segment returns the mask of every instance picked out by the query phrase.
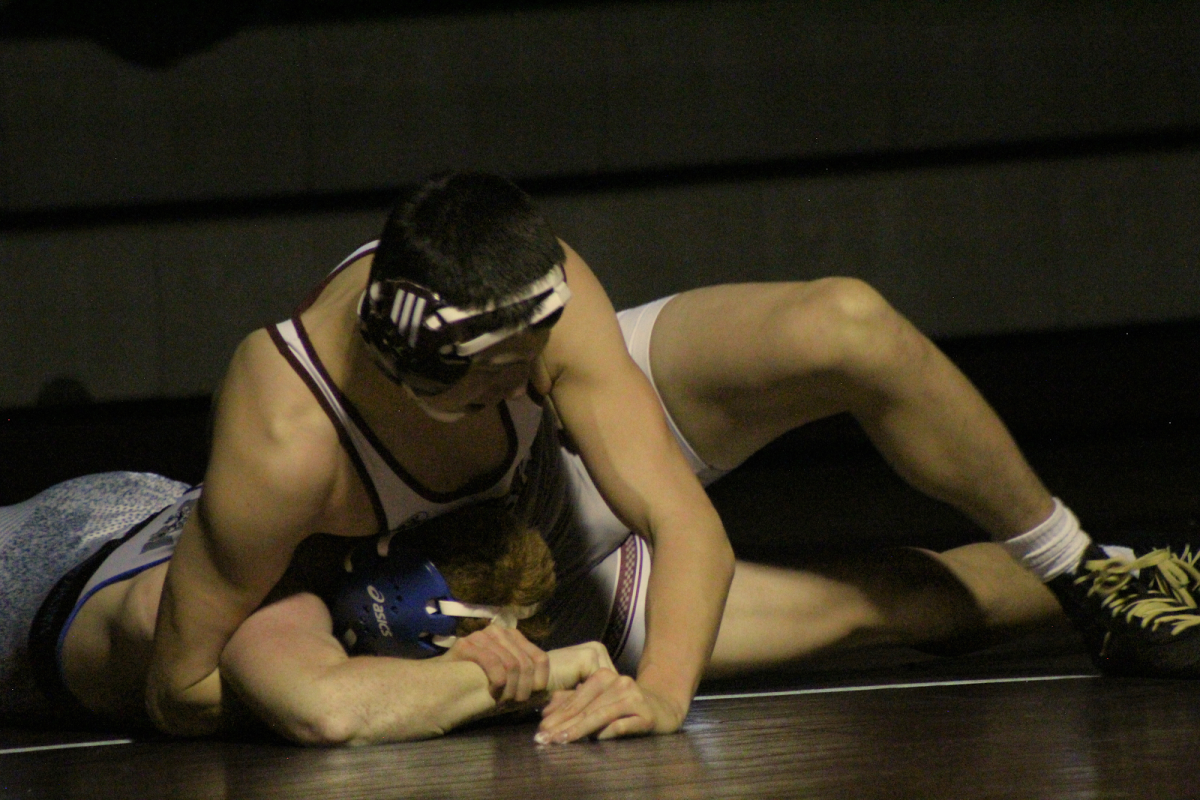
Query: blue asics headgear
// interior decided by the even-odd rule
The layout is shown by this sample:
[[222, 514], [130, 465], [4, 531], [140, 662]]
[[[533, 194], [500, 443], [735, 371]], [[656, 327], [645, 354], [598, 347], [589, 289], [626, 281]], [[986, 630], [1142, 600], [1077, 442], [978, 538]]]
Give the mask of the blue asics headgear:
[[443, 576], [431, 562], [411, 549], [390, 545], [391, 534], [365, 540], [354, 547], [345, 558], [343, 579], [329, 605], [333, 621], [333, 632], [351, 655], [376, 655], [419, 659], [439, 655], [453, 644], [459, 619], [464, 617], [485, 618], [504, 627], [516, 627], [516, 622], [537, 612], [536, 606], [500, 607], [464, 603], [454, 598]]

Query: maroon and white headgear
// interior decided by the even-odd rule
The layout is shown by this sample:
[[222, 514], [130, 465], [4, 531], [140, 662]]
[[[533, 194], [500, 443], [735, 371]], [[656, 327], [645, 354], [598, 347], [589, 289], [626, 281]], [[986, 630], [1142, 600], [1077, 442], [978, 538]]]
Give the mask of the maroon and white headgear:
[[[403, 278], [381, 278], [372, 282], [363, 293], [359, 306], [361, 332], [375, 359], [390, 377], [421, 394], [431, 395], [443, 392], [463, 377], [469, 367], [472, 356], [536, 324], [550, 323], [560, 314], [571, 296], [562, 264], [555, 264], [546, 275], [510, 295], [477, 307], [458, 307], [445, 302], [437, 292]], [[498, 310], [528, 303], [530, 312], [515, 322], [509, 321], [496, 327], [487, 327], [487, 316]]]

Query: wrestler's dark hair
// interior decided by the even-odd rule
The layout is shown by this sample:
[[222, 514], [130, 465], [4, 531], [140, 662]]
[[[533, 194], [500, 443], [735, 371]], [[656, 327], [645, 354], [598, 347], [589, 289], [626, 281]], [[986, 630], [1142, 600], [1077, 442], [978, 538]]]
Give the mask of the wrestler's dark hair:
[[[461, 508], [395, 534], [433, 563], [444, 577], [454, 596], [462, 602], [495, 606], [545, 604], [555, 589], [554, 563], [548, 547], [537, 530], [521, 524], [511, 512], [497, 502], [486, 502]], [[518, 628], [531, 642], [540, 643], [550, 633], [550, 620], [543, 607], [534, 615], [518, 622]], [[463, 636], [487, 626], [490, 620], [469, 618], [458, 621], [457, 635]]]
[[[370, 280], [404, 278], [436, 292], [447, 302], [458, 307], [477, 307], [513, 294], [544, 276], [555, 265], [563, 262], [566, 256], [557, 238], [528, 195], [508, 179], [496, 175], [474, 172], [447, 172], [430, 177], [397, 204], [387, 219], [372, 265]], [[479, 321], [482, 330], [494, 329], [526, 319], [539, 300], [533, 300], [491, 313]]]

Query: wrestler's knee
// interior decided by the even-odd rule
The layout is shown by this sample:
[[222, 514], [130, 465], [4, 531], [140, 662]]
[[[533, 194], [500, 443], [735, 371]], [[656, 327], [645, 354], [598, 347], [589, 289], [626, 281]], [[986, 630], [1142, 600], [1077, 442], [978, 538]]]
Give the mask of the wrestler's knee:
[[834, 372], [859, 372], [884, 366], [913, 354], [914, 336], [921, 338], [907, 321], [868, 283], [855, 278], [835, 277], [814, 282], [793, 293], [785, 294], [775, 309], [770, 323], [781, 357], [805, 362], [812, 370]]

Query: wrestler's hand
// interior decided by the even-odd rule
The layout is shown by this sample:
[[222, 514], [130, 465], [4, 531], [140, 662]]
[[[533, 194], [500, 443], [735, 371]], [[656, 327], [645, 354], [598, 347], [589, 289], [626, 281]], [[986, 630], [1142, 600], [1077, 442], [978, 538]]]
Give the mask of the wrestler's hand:
[[590, 736], [603, 740], [618, 737], [676, 732], [682, 724], [686, 711], [676, 708], [670, 701], [631, 678], [609, 669], [600, 669], [574, 690], [555, 692], [551, 701], [542, 711], [543, 718], [534, 740], [540, 744], [562, 744]]
[[581, 683], [600, 670], [616, 671], [606, 648], [598, 642], [590, 641], [581, 644], [549, 651], [550, 673], [547, 690], [555, 693], [576, 688]]
[[530, 642], [519, 631], [490, 625], [484, 629], [458, 639], [442, 657], [448, 660], [469, 661], [481, 666], [487, 676], [491, 693], [499, 705], [514, 702], [526, 702], [532, 694], [547, 690], [550, 671], [550, 660], [545, 652]]

